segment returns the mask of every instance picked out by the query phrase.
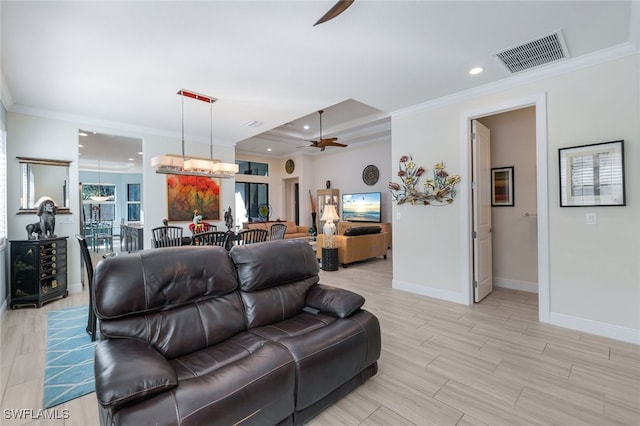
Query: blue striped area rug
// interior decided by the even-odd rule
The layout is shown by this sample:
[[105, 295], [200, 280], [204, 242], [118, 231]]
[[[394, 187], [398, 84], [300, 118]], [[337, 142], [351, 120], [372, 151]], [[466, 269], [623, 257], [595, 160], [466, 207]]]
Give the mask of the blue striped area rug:
[[49, 408], [95, 391], [94, 372], [94, 343], [86, 331], [88, 312], [88, 304], [60, 310], [50, 311], [48, 315], [47, 344], [45, 370], [44, 395], [44, 409]]

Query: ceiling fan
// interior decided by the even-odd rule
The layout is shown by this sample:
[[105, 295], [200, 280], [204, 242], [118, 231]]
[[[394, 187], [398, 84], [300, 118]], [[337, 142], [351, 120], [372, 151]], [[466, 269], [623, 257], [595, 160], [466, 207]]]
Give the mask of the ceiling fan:
[[324, 111], [320, 110], [318, 112], [320, 116], [320, 124], [319, 128], [320, 132], [319, 139], [315, 141], [310, 141], [310, 145], [301, 147], [307, 147], [320, 148], [321, 151], [324, 151], [326, 147], [331, 146], [342, 147], [346, 147], [346, 144], [338, 143], [336, 137], [328, 138], [322, 138], [322, 115]]
[[330, 20], [336, 17], [346, 10], [355, 0], [339, 0], [335, 5], [316, 22], [314, 26], [321, 24]]

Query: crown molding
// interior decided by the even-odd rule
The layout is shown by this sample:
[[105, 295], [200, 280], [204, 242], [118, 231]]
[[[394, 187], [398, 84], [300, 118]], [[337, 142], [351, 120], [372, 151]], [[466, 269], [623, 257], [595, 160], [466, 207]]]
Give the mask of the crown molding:
[[[30, 107], [15, 104], [8, 110], [9, 112], [62, 121], [76, 124], [83, 129], [90, 130], [104, 129], [104, 132], [108, 133], [116, 131], [121, 136], [133, 137], [141, 139], [149, 135], [181, 140], [181, 134], [178, 132], [171, 132], [166, 130], [120, 122], [100, 119], [92, 117], [53, 111]], [[185, 138], [191, 141], [208, 145], [210, 141], [209, 137], [203, 137], [185, 134]], [[216, 140], [215, 146], [235, 146], [235, 142]]]
[[454, 104], [518, 87], [549, 78], [573, 72], [626, 57], [639, 54], [640, 50], [630, 42], [625, 43], [575, 58], [569, 59], [556, 64], [552, 64], [505, 78], [494, 82], [415, 105], [392, 112], [390, 117], [397, 117], [415, 112], [440, 108]]

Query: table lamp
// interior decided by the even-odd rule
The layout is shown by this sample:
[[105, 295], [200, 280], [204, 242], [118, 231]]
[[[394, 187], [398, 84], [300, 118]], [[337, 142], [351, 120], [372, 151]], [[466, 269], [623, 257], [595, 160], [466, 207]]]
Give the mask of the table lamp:
[[339, 220], [335, 205], [330, 204], [325, 206], [322, 216], [320, 220], [325, 222], [323, 229], [325, 236], [325, 247], [333, 247], [333, 236], [336, 232], [336, 227], [333, 221]]

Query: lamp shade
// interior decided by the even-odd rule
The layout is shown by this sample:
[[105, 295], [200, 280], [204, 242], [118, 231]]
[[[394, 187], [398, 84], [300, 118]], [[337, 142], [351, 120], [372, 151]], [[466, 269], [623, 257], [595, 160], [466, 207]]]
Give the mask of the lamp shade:
[[339, 218], [339, 217], [336, 210], [336, 206], [332, 204], [331, 204], [324, 206], [324, 210], [322, 216], [320, 220], [323, 221], [327, 221], [332, 222], [340, 219]]

